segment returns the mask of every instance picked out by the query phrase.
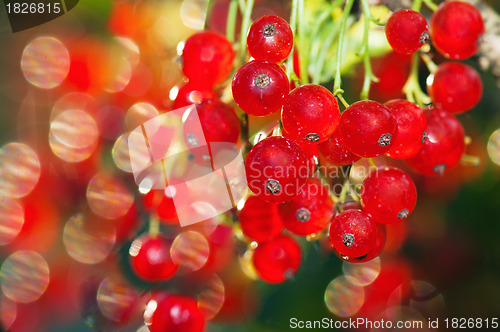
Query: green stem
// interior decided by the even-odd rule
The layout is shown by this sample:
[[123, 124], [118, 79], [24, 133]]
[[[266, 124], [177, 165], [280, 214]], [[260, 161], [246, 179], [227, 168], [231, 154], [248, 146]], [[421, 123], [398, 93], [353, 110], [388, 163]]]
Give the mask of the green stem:
[[149, 225], [148, 232], [151, 237], [155, 238], [160, 232], [160, 223], [159, 219], [155, 216], [151, 215], [149, 221]]
[[347, 108], [349, 107], [349, 104], [345, 99], [342, 94], [338, 94], [336, 97], [339, 99], [346, 109]]
[[361, 53], [362, 53], [365, 72], [364, 76], [363, 87], [360, 95], [361, 99], [368, 99], [371, 83], [372, 81], [376, 82], [378, 80], [373, 73], [371, 65], [370, 57], [369, 52], [369, 29], [372, 19], [369, 5], [367, 0], [361, 0], [364, 16], [364, 29], [362, 49]]
[[354, 3], [354, 0], [347, 0], [342, 17], [340, 29], [340, 32], [338, 44], [336, 64], [336, 71], [333, 91], [335, 95], [343, 93], [343, 91], [341, 88], [341, 64], [342, 60], [343, 46], [347, 21]]
[[309, 37], [307, 32], [307, 28], [304, 15], [304, 0], [298, 0], [298, 31], [297, 35], [300, 45], [298, 48], [299, 57], [300, 61], [299, 60], [300, 74], [301, 72], [300, 78], [301, 84], [305, 84], [309, 83], [308, 66], [309, 58], [308, 60], [309, 48]]
[[425, 63], [430, 73], [434, 74], [437, 70], [438, 67], [433, 61], [430, 57], [430, 56], [424, 53], [421, 53], [421, 57], [422, 59]]
[[412, 8], [411, 9], [415, 11], [420, 12], [422, 1], [423, 0], [414, 0], [412, 6]]
[[235, 29], [236, 21], [238, 10], [238, 0], [231, 0], [228, 11], [228, 15], [226, 25], [226, 37], [232, 44], [235, 40]]
[[212, 0], [208, 0], [207, 2], [207, 6], [205, 12], [206, 14], [204, 24], [204, 30], [207, 30], [208, 28], [208, 26], [209, 20], [211, 16], [211, 12], [213, 8], [214, 1]]
[[323, 70], [326, 58], [331, 45], [332, 45], [337, 36], [339, 32], [339, 25], [332, 23], [330, 30], [324, 42], [321, 46], [321, 50], [317, 59], [313, 74], [313, 84], [321, 84]]
[[436, 11], [438, 9], [438, 5], [437, 5], [433, 2], [431, 1], [433, 0], [423, 0], [426, 6], [433, 11]]
[[431, 101], [428, 95], [423, 92], [420, 86], [418, 78], [418, 73], [420, 57], [417, 51], [413, 56], [412, 61], [410, 74], [403, 88], [403, 91], [409, 101], [416, 103], [421, 107], [425, 105], [430, 103]]
[[[290, 27], [292, 31], [295, 40], [296, 33], [297, 29], [297, 18], [298, 0], [292, 0], [291, 12], [290, 17]], [[295, 49], [295, 43], [294, 41], [294, 45], [287, 59], [286, 66], [286, 72], [289, 79], [290, 80], [292, 80], [293, 66], [293, 57]]]
[[242, 23], [240, 34], [240, 42], [239, 49], [240, 53], [239, 56], [240, 62], [241, 64], [246, 62], [246, 52], [247, 48], [246, 45], [246, 41], [248, 30], [250, 26], [251, 17], [252, 9], [253, 11], [254, 0], [247, 0], [243, 14], [243, 18]]

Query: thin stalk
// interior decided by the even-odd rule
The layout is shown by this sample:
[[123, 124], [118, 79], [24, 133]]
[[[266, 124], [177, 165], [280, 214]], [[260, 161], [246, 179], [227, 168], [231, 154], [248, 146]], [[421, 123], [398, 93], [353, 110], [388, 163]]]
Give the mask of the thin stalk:
[[336, 64], [336, 71], [333, 91], [335, 96], [344, 92], [341, 88], [341, 67], [343, 48], [345, 33], [348, 18], [350, 14], [352, 7], [354, 3], [354, 0], [347, 0], [344, 9], [341, 22], [339, 39], [338, 44]]
[[413, 56], [411, 65], [411, 69], [410, 74], [403, 88], [403, 91], [409, 101], [416, 103], [420, 106], [424, 106], [425, 104], [429, 104], [431, 101], [428, 95], [423, 92], [420, 86], [418, 78], [418, 73], [420, 57], [417, 51]]
[[247, 48], [246, 45], [246, 41], [248, 30], [250, 26], [251, 17], [252, 9], [253, 11], [254, 0], [247, 0], [244, 10], [242, 24], [240, 34], [240, 43], [239, 47], [240, 47], [239, 51], [240, 51], [239, 55], [240, 63], [245, 63], [246, 57], [246, 52]]
[[322, 46], [318, 57], [316, 63], [312, 77], [313, 77], [313, 84], [320, 84], [321, 82], [323, 70], [326, 58], [330, 47], [333, 43], [337, 36], [339, 32], [339, 26], [333, 23], [329, 32]]
[[374, 82], [378, 81], [378, 78], [374, 75], [372, 70], [369, 52], [369, 29], [372, 19], [369, 5], [367, 0], [361, 0], [364, 16], [364, 25], [363, 44], [361, 52], [363, 57], [363, 61], [365, 70], [363, 85], [363, 87], [360, 95], [361, 99], [368, 99], [371, 84], [372, 80]]
[[433, 0], [423, 0], [426, 6], [433, 11], [436, 11], [438, 9], [438, 5], [437, 5], [433, 2], [431, 1]]
[[[292, 0], [292, 4], [290, 18], [290, 27], [292, 31], [294, 38], [295, 39], [297, 28], [297, 18], [298, 0]], [[292, 80], [293, 66], [293, 56], [295, 49], [295, 41], [292, 50], [289, 55], [286, 62], [286, 72], [289, 79], [290, 80]]]
[[150, 236], [154, 238], [155, 237], [160, 233], [160, 223], [159, 219], [155, 216], [151, 215], [149, 221], [149, 225], [148, 232]]
[[212, 0], [208, 0], [205, 12], [206, 13], [205, 17], [204, 26], [204, 30], [206, 30], [208, 29], [208, 25], [211, 15], [211, 14], [213, 7], [214, 1]]
[[423, 0], [414, 0], [412, 5], [411, 9], [415, 11], [420, 12], [422, 1]]
[[336, 97], [339, 99], [346, 109], [347, 108], [349, 107], [349, 103], [347, 103], [347, 102], [343, 96], [342, 94], [338, 94]]
[[304, 12], [304, 0], [298, 0], [298, 31], [297, 35], [300, 45], [298, 48], [299, 58], [300, 76], [300, 80], [301, 84], [305, 84], [309, 83], [308, 66], [309, 61], [308, 57], [309, 53], [309, 40], [307, 30], [307, 26], [305, 21]]
[[434, 74], [437, 70], [437, 66], [433, 61], [429, 55], [424, 53], [421, 53], [421, 57], [422, 59], [425, 63], [430, 73]]
[[226, 37], [232, 44], [235, 40], [235, 29], [236, 21], [238, 10], [238, 0], [231, 0], [228, 11], [228, 15], [226, 25]]

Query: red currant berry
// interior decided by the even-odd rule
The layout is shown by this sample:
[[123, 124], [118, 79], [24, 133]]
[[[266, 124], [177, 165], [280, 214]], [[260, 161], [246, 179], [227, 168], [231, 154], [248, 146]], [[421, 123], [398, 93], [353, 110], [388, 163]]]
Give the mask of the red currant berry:
[[463, 113], [475, 107], [481, 98], [483, 89], [482, 82], [477, 72], [472, 68], [462, 63], [456, 62], [446, 62], [439, 65], [436, 73], [430, 75], [427, 81], [429, 94], [432, 100], [435, 105], [453, 113]]
[[372, 216], [374, 221], [385, 224], [390, 224], [399, 222], [405, 220], [413, 210], [416, 204], [417, 197], [417, 193], [415, 185], [410, 177], [404, 172], [396, 168], [383, 168], [381, 169], [376, 169], [370, 172], [363, 182], [361, 192], [361, 202], [364, 210]]
[[195, 34], [188, 38], [185, 43], [182, 56], [183, 64], [182, 68], [184, 75], [188, 78], [190, 82], [205, 86], [210, 87], [223, 82], [227, 78], [231, 71], [234, 58], [234, 53], [231, 43], [222, 36], [210, 31], [203, 31]]
[[366, 255], [373, 249], [377, 233], [377, 229], [376, 224], [368, 213], [361, 210], [350, 209], [339, 214], [334, 218], [330, 226], [329, 233], [330, 240], [333, 246], [342, 256], [353, 257], [358, 257]]
[[386, 228], [384, 224], [377, 223], [377, 233], [373, 247], [367, 254], [359, 257], [349, 257], [341, 255], [338, 251], [334, 249], [335, 254], [344, 260], [351, 263], [362, 263], [370, 261], [378, 256], [383, 251], [386, 240]]
[[136, 275], [142, 279], [151, 282], [161, 282], [169, 280], [174, 276], [178, 269], [178, 265], [173, 262], [170, 255], [170, 249], [171, 245], [170, 241], [165, 238], [160, 236], [152, 237], [148, 234], [145, 234], [133, 241], [129, 251], [131, 266]]
[[387, 151], [386, 155], [392, 158], [399, 159], [406, 159], [416, 154], [421, 149], [427, 126], [427, 121], [423, 111], [415, 104], [403, 99], [395, 99], [384, 103], [384, 106], [388, 108], [396, 120], [398, 128], [398, 133], [392, 144], [391, 148]]
[[258, 60], [254, 60], [240, 67], [234, 76], [232, 83], [232, 91], [234, 100], [243, 111], [249, 114], [260, 116], [264, 116], [279, 111], [282, 107], [289, 92], [289, 82], [285, 72], [276, 63]]
[[283, 228], [283, 224], [278, 213], [278, 208], [277, 204], [263, 201], [255, 196], [249, 196], [239, 214], [239, 221], [243, 234], [255, 241], [259, 242], [263, 242], [275, 237], [280, 234]]
[[305, 140], [311, 142], [324, 142], [333, 134], [339, 123], [340, 113], [338, 104], [332, 93], [322, 86], [311, 84], [307, 84], [294, 89], [289, 95], [283, 107], [282, 116], [283, 127], [291, 136], [299, 140]]
[[349, 150], [347, 148], [342, 141], [340, 135], [340, 130], [337, 128], [333, 134], [328, 140], [324, 142], [319, 145], [322, 156], [337, 165], [350, 165], [356, 161], [360, 159], [360, 157], [354, 154]]
[[253, 263], [258, 274], [261, 279], [269, 283], [281, 283], [293, 277], [297, 271], [300, 265], [302, 257], [300, 246], [298, 244], [292, 237], [285, 235], [281, 235], [271, 240], [260, 244], [259, 244], [253, 255]]
[[384, 106], [377, 102], [369, 100], [363, 100], [351, 104], [342, 114], [339, 127], [341, 140], [349, 150], [353, 153], [363, 157], [375, 157], [387, 152], [390, 148], [397, 134], [397, 124], [396, 120], [389, 110]]
[[426, 19], [418, 12], [410, 9], [402, 9], [404, 10], [399, 10], [393, 13], [388, 20], [385, 27], [385, 33], [388, 41], [393, 50], [401, 53], [408, 54], [418, 51], [423, 44], [429, 39], [428, 27]]
[[480, 12], [471, 4], [459, 1], [447, 1], [442, 3], [434, 13], [431, 19], [430, 28], [431, 41], [437, 50], [447, 58], [456, 59], [465, 59], [471, 57], [477, 52], [481, 35], [484, 33], [484, 23]]
[[405, 160], [406, 164], [423, 174], [430, 175], [443, 174], [445, 170], [450, 168], [459, 162], [465, 150], [465, 136], [464, 131], [459, 121], [449, 112], [437, 107], [425, 111], [427, 122], [427, 136], [421, 149], [415, 156]]
[[205, 318], [198, 306], [197, 301], [190, 297], [177, 295], [169, 295], [158, 301], [149, 323], [148, 329], [152, 332], [163, 332], [167, 331], [172, 332], [200, 332], [204, 331], [206, 323]]
[[286, 203], [278, 205], [280, 215], [286, 229], [294, 234], [303, 236], [317, 233], [324, 229], [331, 220], [334, 215], [334, 205], [329, 193], [328, 188], [323, 185], [319, 180], [310, 178], [298, 196]]
[[179, 222], [173, 199], [170, 189], [164, 190], [160, 190], [152, 189], [145, 195], [143, 200], [145, 208], [153, 213], [160, 218], [160, 221], [177, 224]]
[[246, 157], [245, 168], [248, 186], [256, 196], [268, 202], [281, 203], [291, 200], [299, 193], [309, 174], [309, 168], [307, 164], [307, 158], [300, 148], [293, 140], [283, 137], [269, 137], [257, 143], [251, 150]]
[[308, 161], [309, 171], [310, 169], [309, 176], [312, 176], [316, 171], [319, 164], [319, 145], [308, 141], [295, 139], [295, 138], [290, 136], [284, 129], [283, 131], [283, 136], [291, 139], [295, 141], [299, 146], [306, 156]]
[[215, 94], [212, 88], [197, 84], [189, 82], [180, 87], [177, 94], [176, 98], [173, 104], [173, 109], [179, 108], [193, 104], [198, 104], [206, 100], [210, 100], [215, 98]]
[[278, 16], [263, 16], [254, 22], [250, 27], [247, 38], [247, 44], [250, 55], [254, 58], [260, 60], [265, 60], [277, 63], [284, 61], [291, 52], [293, 44], [293, 34], [291, 29], [287, 22]]

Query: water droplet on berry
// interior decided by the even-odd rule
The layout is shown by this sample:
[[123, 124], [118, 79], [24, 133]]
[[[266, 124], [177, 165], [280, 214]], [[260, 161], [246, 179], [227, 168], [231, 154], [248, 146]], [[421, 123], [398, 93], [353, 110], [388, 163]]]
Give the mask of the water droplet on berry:
[[379, 145], [382, 147], [384, 147], [390, 144], [391, 140], [391, 135], [389, 134], [384, 134], [380, 137], [379, 141]]
[[405, 209], [401, 210], [398, 214], [398, 219], [404, 219], [408, 217], [409, 211], [408, 209]]
[[266, 183], [266, 189], [272, 194], [276, 194], [280, 192], [281, 188], [279, 181], [273, 179], [269, 179]]
[[347, 247], [351, 247], [354, 243], [354, 235], [348, 233], [346, 234], [345, 234], [342, 241]]
[[266, 88], [270, 83], [270, 79], [268, 75], [263, 73], [256, 76], [254, 83], [257, 88], [262, 89]]
[[265, 25], [262, 32], [265, 37], [270, 37], [274, 35], [276, 31], [276, 29], [274, 25], [272, 24], [269, 24]]
[[297, 210], [296, 215], [297, 219], [302, 222], [307, 222], [310, 218], [310, 212], [308, 209], [304, 208], [301, 208]]
[[306, 135], [306, 140], [307, 140], [311, 142], [316, 142], [320, 140], [320, 136], [316, 133], [310, 133]]

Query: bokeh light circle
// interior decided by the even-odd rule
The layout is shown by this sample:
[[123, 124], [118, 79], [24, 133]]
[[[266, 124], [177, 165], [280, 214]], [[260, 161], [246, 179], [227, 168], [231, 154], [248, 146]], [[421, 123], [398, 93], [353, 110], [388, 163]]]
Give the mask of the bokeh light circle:
[[79, 262], [86, 264], [95, 264], [104, 260], [110, 253], [116, 241], [116, 230], [108, 225], [102, 225], [101, 219], [97, 222], [89, 217], [79, 213], [71, 217], [66, 223], [63, 232], [63, 242], [67, 252], [72, 258]]
[[496, 164], [496, 165], [500, 165], [500, 129], [496, 129], [490, 136], [487, 143], [487, 152], [492, 162]]
[[25, 250], [21, 250], [13, 253], [4, 261], [0, 269], [0, 282], [2, 291], [6, 297], [16, 302], [23, 303], [29, 303], [37, 300], [45, 291], [49, 283], [49, 267], [45, 259], [39, 254], [33, 251]]
[[344, 274], [349, 281], [353, 284], [360, 286], [366, 286], [374, 282], [380, 273], [381, 269], [381, 264], [380, 259], [381, 258], [377, 257], [367, 262], [359, 263], [355, 263], [343, 262], [343, 270]]
[[126, 126], [128, 130], [133, 130], [140, 125], [149, 120], [159, 115], [159, 111], [150, 103], [141, 102], [133, 105], [128, 109], [126, 114], [125, 119]]
[[0, 325], [3, 329], [8, 330], [15, 321], [17, 317], [17, 303], [4, 296], [0, 296]]
[[86, 195], [89, 206], [94, 213], [106, 219], [116, 219], [125, 215], [133, 204], [134, 198], [132, 193], [121, 180], [105, 173], [98, 173], [89, 182]]
[[112, 149], [112, 154], [113, 160], [116, 166], [122, 170], [131, 173], [132, 169], [130, 158], [128, 140], [129, 133], [125, 133], [120, 136], [115, 142]]
[[225, 290], [224, 285], [221, 279], [218, 275], [214, 274], [208, 281], [199, 294], [198, 299], [198, 305], [200, 309], [205, 315], [206, 319], [209, 320], [216, 316], [222, 307], [224, 303], [225, 294]]
[[0, 148], [0, 193], [6, 195], [18, 198], [26, 195], [30, 193], [38, 182], [41, 171], [41, 165], [37, 154], [27, 145], [20, 143], [9, 143]]
[[112, 277], [106, 277], [100, 284], [97, 293], [97, 304], [102, 314], [107, 318], [113, 321], [119, 322], [123, 320], [134, 304], [137, 301], [138, 297], [134, 289], [123, 281]]
[[206, 238], [201, 233], [194, 231], [186, 231], [176, 236], [171, 246], [170, 252], [173, 261], [180, 266], [185, 268], [190, 271], [196, 271], [203, 267], [209, 256], [209, 244]]
[[0, 245], [5, 245], [13, 241], [17, 236], [21, 230], [23, 226], [24, 222], [24, 209], [21, 203], [17, 199], [6, 196], [0, 196]]
[[62, 42], [55, 38], [43, 36], [35, 39], [26, 46], [21, 57], [21, 69], [27, 81], [33, 85], [40, 88], [47, 89], [55, 88], [61, 84], [68, 75], [70, 64], [70, 57], [67, 49]]
[[335, 279], [328, 285], [324, 296], [324, 300], [328, 310], [337, 316], [342, 317], [349, 317], [354, 315], [362, 306], [364, 302], [365, 296], [363, 287], [353, 284], [344, 276], [340, 276]]

